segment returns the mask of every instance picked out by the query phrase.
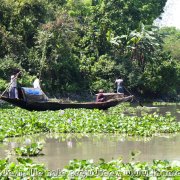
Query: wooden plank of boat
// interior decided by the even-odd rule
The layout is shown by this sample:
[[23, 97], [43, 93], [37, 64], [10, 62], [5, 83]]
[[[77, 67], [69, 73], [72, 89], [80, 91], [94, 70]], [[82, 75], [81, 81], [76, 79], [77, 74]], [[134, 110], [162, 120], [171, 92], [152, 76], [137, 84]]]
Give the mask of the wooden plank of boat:
[[64, 103], [49, 101], [31, 102], [27, 102], [21, 99], [12, 99], [2, 96], [0, 98], [1, 99], [9, 103], [22, 108], [25, 109], [32, 111], [34, 110], [37, 111], [56, 110], [57, 110], [69, 108], [77, 109], [78, 108], [95, 109], [100, 109], [105, 110], [118, 104], [122, 102], [128, 101], [133, 99], [133, 96], [129, 96], [121, 98], [113, 99], [103, 102], [94, 102], [76, 103]]
[[[111, 99], [115, 99], [122, 98], [124, 97], [124, 93], [103, 93], [104, 97], [105, 95], [105, 100], [107, 101]], [[96, 96], [98, 95], [97, 93]]]

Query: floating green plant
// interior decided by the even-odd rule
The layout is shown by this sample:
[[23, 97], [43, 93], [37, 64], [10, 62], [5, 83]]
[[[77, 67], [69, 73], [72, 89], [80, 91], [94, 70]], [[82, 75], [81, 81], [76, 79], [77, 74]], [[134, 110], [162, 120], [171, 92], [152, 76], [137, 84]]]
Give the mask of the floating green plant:
[[0, 142], [3, 142], [5, 138], [5, 135], [4, 134], [0, 134]]
[[17, 158], [17, 163], [13, 162], [9, 162], [8, 159], [4, 159], [0, 160], [0, 178], [3, 179], [54, 179], [58, 180], [75, 179], [87, 179], [85, 180], [94, 179], [105, 179], [109, 180], [124, 179], [158, 179], [165, 180], [167, 179], [178, 180], [180, 175], [180, 161], [175, 161], [171, 162], [164, 160], [155, 160], [151, 163], [143, 162], [137, 162], [133, 161], [126, 163], [123, 162], [122, 159], [113, 160], [107, 163], [104, 159], [101, 159], [96, 163], [91, 160], [73, 160], [69, 162], [69, 164], [62, 169], [52, 170], [48, 170], [44, 165], [40, 164], [33, 163], [32, 159]]
[[7, 109], [0, 109], [0, 129], [2, 130], [1, 134], [2, 134], [6, 137], [19, 136], [43, 132], [71, 133], [118, 133], [125, 134], [131, 136], [152, 136], [158, 133], [169, 133], [180, 132], [180, 123], [169, 113], [163, 116], [157, 112], [152, 114], [147, 112], [143, 111], [140, 116], [134, 115], [136, 114], [130, 115], [123, 112], [129, 108], [133, 110], [130, 111], [134, 111], [128, 104], [124, 104], [114, 108], [110, 108], [108, 111], [104, 111], [95, 109], [94, 110], [82, 109], [67, 109], [63, 111], [62, 110], [58, 111], [32, 112], [20, 109], [21, 108], [15, 108], [10, 111]]
[[22, 156], [35, 156], [42, 155], [42, 153], [41, 153], [43, 148], [43, 144], [39, 143], [34, 143], [20, 147], [18, 147], [14, 148], [16, 154]]

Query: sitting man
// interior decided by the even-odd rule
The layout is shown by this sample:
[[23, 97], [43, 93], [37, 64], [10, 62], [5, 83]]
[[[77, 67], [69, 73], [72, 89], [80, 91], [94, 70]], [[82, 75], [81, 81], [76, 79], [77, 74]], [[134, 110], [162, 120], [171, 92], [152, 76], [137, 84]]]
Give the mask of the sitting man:
[[104, 102], [105, 101], [105, 97], [103, 93], [104, 92], [103, 89], [100, 89], [98, 94], [96, 98], [96, 102]]

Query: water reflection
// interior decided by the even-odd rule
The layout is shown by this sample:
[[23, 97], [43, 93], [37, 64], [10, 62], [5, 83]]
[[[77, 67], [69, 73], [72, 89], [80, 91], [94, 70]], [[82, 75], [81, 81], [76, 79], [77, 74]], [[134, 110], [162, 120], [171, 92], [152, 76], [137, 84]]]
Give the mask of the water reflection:
[[72, 148], [73, 146], [73, 142], [71, 141], [67, 141], [67, 146], [68, 148]]
[[[1, 145], [0, 152], [0, 158], [4, 158], [6, 156], [4, 152], [8, 149], [12, 151], [13, 148], [25, 143], [27, 140], [33, 142], [45, 141], [45, 146], [43, 152], [46, 155], [33, 158], [35, 162], [42, 163], [46, 165], [50, 169], [56, 170], [54, 169], [62, 168], [67, 165], [70, 160], [75, 159], [92, 159], [97, 162], [101, 157], [108, 161], [114, 159], [122, 157], [125, 162], [129, 161], [131, 158], [130, 154], [133, 152], [138, 152], [139, 154], [135, 159], [135, 160], [151, 162], [153, 159], [180, 160], [180, 134], [176, 134], [169, 136], [165, 135], [161, 135], [161, 137], [144, 138], [140, 137], [134, 138], [120, 135], [108, 134], [100, 134], [96, 135], [88, 134], [83, 135], [81, 134], [43, 134], [41, 135], [37, 135], [25, 137], [8, 139]], [[12, 159], [15, 159], [14, 154]]]
[[173, 115], [171, 116], [175, 116], [178, 122], [179, 120], [180, 122], [180, 105], [178, 104], [176, 105], [164, 105], [156, 106], [160, 109], [160, 113], [163, 115], [167, 113], [168, 112], [169, 112]]
[[135, 115], [142, 116], [143, 116], [144, 113], [152, 113], [156, 112], [164, 116], [165, 115], [168, 113], [169, 113], [177, 119], [177, 121], [180, 121], [180, 106], [179, 104], [175, 104], [175, 103], [172, 105], [173, 104], [169, 105], [154, 105], [147, 103], [143, 104], [143, 107], [137, 108], [139, 107], [136, 107], [136, 111]]

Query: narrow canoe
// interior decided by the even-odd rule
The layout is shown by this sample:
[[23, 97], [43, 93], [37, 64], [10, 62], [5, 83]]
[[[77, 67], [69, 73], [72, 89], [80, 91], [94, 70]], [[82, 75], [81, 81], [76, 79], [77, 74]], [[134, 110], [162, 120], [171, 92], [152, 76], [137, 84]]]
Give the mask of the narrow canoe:
[[109, 108], [117, 105], [122, 102], [131, 101], [133, 98], [133, 96], [129, 96], [113, 99], [108, 100], [104, 102], [93, 102], [75, 103], [63, 103], [56, 101], [55, 102], [53, 101], [47, 100], [49, 101], [41, 101], [37, 102], [31, 101], [33, 102], [22, 100], [24, 99], [11, 99], [7, 97], [3, 96], [1, 96], [0, 99], [14, 105], [27, 110], [33, 111], [33, 110], [37, 111], [56, 110], [64, 109], [69, 108], [77, 109], [77, 108], [96, 109], [100, 109], [105, 110]]

